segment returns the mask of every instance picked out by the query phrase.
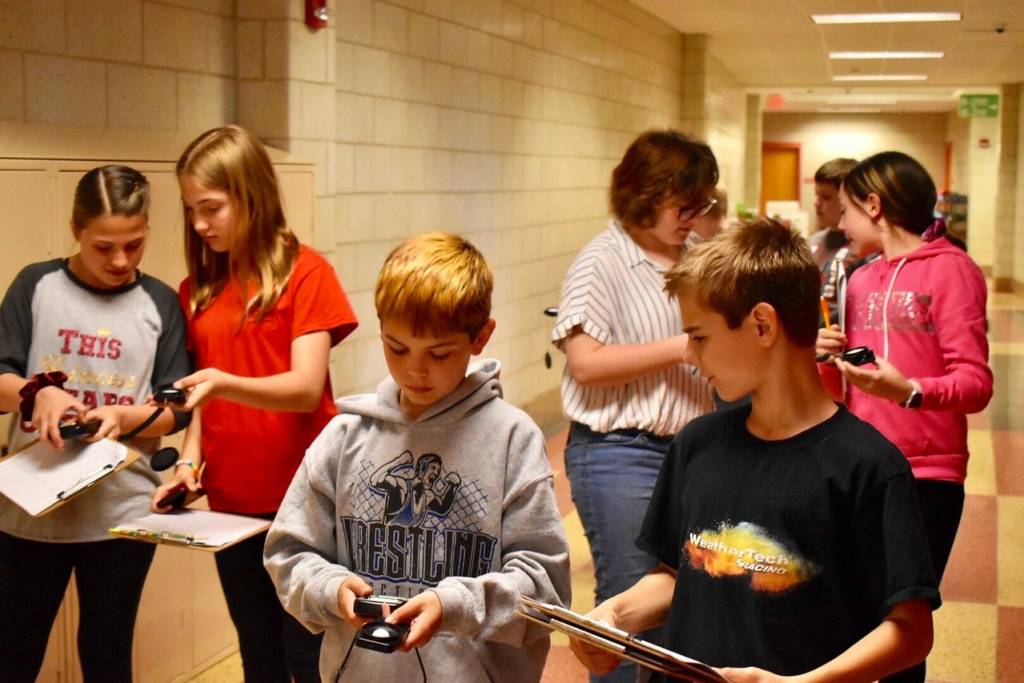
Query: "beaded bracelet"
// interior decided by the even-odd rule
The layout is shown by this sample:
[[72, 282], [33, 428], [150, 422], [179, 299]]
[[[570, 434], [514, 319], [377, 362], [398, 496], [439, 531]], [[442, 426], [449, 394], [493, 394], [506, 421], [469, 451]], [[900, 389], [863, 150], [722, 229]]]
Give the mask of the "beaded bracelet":
[[37, 393], [44, 388], [53, 386], [63, 390], [63, 386], [67, 379], [65, 373], [58, 371], [36, 373], [19, 391], [19, 395], [22, 399], [19, 405], [22, 421], [31, 422]]

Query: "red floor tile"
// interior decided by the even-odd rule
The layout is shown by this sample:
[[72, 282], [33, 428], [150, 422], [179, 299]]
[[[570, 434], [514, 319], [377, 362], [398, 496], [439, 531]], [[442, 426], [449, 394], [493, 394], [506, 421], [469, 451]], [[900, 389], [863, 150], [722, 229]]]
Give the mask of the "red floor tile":
[[998, 612], [998, 623], [996, 673], [998, 681], [1024, 681], [1024, 659], [1021, 655], [1024, 650], [1024, 608], [1012, 607], [999, 607]]
[[1024, 431], [992, 431], [992, 437], [993, 455], [994, 455], [997, 493], [1001, 495], [1024, 495]]
[[997, 509], [995, 497], [970, 495], [966, 498], [964, 510], [954, 547], [941, 586], [942, 600], [989, 603], [995, 603], [997, 598]]

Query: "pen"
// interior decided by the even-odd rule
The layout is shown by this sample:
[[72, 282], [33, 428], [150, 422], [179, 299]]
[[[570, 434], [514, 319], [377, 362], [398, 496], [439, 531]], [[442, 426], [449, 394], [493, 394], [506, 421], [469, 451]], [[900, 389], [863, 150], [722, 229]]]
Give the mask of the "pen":
[[169, 532], [156, 532], [143, 529], [124, 528], [116, 527], [109, 529], [109, 533], [122, 536], [182, 545], [193, 545], [202, 546], [206, 544], [202, 540], [192, 535]]
[[827, 301], [824, 297], [820, 297], [820, 302], [821, 310], [823, 317], [826, 329], [831, 328], [831, 323], [829, 309]]

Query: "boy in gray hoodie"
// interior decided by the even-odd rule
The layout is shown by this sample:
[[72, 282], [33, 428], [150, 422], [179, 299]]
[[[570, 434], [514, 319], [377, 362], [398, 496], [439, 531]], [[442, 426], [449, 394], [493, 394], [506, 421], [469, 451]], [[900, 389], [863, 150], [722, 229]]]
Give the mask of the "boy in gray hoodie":
[[[568, 552], [540, 430], [525, 413], [502, 400], [498, 361], [484, 360], [469, 368], [470, 356], [480, 354], [495, 328], [489, 312], [493, 275], [480, 253], [462, 237], [434, 232], [407, 239], [389, 254], [376, 284], [375, 299], [389, 375], [375, 393], [338, 400], [340, 413], [310, 446], [267, 537], [264, 560], [285, 608], [311, 630], [326, 632], [320, 658], [320, 674], [326, 681], [421, 680], [420, 665], [409, 650], [420, 647], [425, 674], [438, 681], [540, 681], [549, 646], [548, 631], [513, 614], [521, 595], [566, 606], [571, 602]], [[380, 593], [409, 599], [386, 620], [410, 626], [400, 652], [387, 654], [354, 647], [341, 667], [359, 628], [369, 620], [354, 614], [354, 598]]]

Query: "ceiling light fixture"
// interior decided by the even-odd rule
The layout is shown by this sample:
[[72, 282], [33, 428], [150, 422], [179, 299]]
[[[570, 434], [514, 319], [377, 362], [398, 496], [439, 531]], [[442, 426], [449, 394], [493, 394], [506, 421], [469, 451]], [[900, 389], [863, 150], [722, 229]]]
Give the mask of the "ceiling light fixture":
[[829, 58], [835, 60], [880, 59], [939, 59], [944, 57], [944, 52], [940, 51], [838, 51], [829, 53]]
[[961, 21], [963, 16], [958, 12], [891, 12], [885, 13], [833, 14], [810, 15], [815, 24], [845, 24], [878, 23], [934, 22]]
[[850, 75], [845, 75], [833, 76], [833, 81], [924, 81], [928, 79], [928, 75], [918, 74], [854, 74]]

